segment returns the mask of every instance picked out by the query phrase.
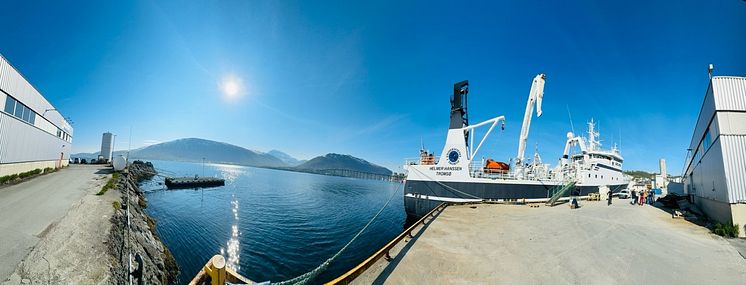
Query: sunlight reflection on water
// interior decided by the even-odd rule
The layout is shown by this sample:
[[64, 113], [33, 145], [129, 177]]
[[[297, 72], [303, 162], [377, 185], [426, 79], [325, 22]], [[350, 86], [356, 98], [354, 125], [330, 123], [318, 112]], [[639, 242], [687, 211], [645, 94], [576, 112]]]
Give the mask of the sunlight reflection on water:
[[[227, 255], [228, 257], [226, 266], [231, 269], [238, 271], [240, 270], [240, 244], [239, 240], [240, 232], [238, 228], [238, 222], [239, 202], [233, 193], [231, 203], [232, 207], [232, 211], [234, 219], [233, 223], [231, 227], [231, 236], [227, 242]], [[221, 247], [221, 254], [225, 255], [225, 250]]]

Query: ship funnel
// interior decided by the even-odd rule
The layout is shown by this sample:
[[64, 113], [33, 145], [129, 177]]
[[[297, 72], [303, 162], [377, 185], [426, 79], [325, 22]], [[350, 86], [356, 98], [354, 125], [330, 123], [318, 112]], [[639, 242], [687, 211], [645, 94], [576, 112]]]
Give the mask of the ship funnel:
[[462, 128], [468, 125], [467, 101], [468, 87], [468, 80], [465, 80], [454, 84], [453, 95], [451, 99], [451, 105], [450, 124], [449, 129], [455, 129]]

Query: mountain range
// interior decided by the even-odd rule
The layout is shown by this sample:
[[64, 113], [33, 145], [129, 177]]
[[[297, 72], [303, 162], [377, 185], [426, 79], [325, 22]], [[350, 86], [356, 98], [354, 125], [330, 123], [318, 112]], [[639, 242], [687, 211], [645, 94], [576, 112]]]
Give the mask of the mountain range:
[[330, 153], [323, 156], [318, 156], [299, 165], [296, 168], [300, 170], [305, 170], [334, 169], [342, 169], [351, 170], [368, 173], [387, 175], [391, 175], [392, 171], [384, 167], [374, 164], [362, 159], [348, 155]]
[[266, 153], [268, 154], [275, 157], [279, 159], [287, 165], [290, 166], [297, 166], [307, 161], [305, 160], [299, 160], [281, 151], [277, 150], [272, 150]]
[[[272, 150], [265, 153], [251, 150], [231, 144], [198, 138], [184, 138], [148, 146], [130, 151], [130, 158], [135, 159], [165, 160], [193, 162], [205, 162], [232, 164], [260, 167], [279, 168], [288, 170], [307, 171], [330, 169], [343, 169], [387, 175], [393, 173], [389, 169], [369, 162], [363, 159], [348, 155], [331, 153], [308, 160], [299, 160], [279, 150]], [[73, 154], [72, 157], [76, 157], [89, 159], [96, 158], [100, 153], [81, 153]], [[115, 151], [114, 156], [123, 155], [125, 151]]]

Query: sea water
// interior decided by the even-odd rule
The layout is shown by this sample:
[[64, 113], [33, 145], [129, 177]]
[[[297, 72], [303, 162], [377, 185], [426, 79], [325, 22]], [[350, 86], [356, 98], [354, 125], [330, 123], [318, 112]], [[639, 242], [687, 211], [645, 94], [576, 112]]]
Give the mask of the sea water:
[[392, 197], [391, 202], [371, 225], [314, 283], [329, 281], [349, 270], [387, 243], [402, 231], [406, 219], [401, 183], [330, 176], [241, 166], [163, 161], [151, 161], [160, 174], [170, 176], [212, 176], [227, 179], [224, 187], [197, 189], [166, 190], [161, 176], [157, 176], [140, 184], [148, 201], [147, 211], [157, 222], [157, 232], [164, 243], [172, 252], [180, 268], [179, 284], [187, 284], [214, 254], [223, 254], [229, 266], [251, 280], [258, 282], [270, 280], [274, 282], [290, 279], [314, 269], [345, 245], [379, 210]]

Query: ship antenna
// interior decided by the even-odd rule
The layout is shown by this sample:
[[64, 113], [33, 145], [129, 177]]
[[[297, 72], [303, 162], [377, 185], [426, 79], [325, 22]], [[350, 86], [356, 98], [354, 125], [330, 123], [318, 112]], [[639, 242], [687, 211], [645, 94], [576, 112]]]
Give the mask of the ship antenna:
[[571, 132], [572, 130], [573, 134], [575, 133], [574, 128], [573, 122], [572, 120], [571, 113], [569, 107], [570, 106], [566, 104], [566, 108], [567, 110], [570, 123], [571, 127]]

